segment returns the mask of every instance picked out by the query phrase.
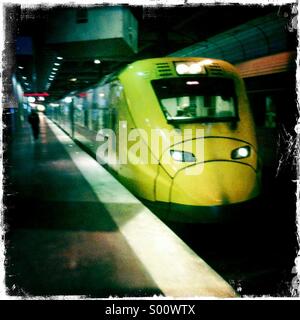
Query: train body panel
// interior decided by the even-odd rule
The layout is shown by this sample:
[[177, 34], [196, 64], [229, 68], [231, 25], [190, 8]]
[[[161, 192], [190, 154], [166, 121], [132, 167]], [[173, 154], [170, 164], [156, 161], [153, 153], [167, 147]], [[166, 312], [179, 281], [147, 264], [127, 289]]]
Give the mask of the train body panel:
[[[224, 61], [198, 58], [154, 58], [135, 62], [129, 65], [107, 83], [100, 84], [82, 93], [73, 95], [73, 101], [71, 105], [61, 102], [60, 112], [55, 111], [53, 118], [68, 132], [94, 152], [99, 160], [108, 161], [108, 165], [117, 175], [121, 182], [139, 197], [154, 203], [164, 204], [169, 211], [168, 218], [176, 220], [176, 215], [172, 215], [172, 205], [199, 207], [216, 207], [245, 202], [254, 198], [259, 194], [260, 185], [259, 181], [260, 171], [254, 125], [243, 82], [238, 75], [234, 67]], [[201, 217], [207, 219], [207, 215], [197, 212], [187, 215], [187, 221], [201, 221]], [[98, 152], [106, 146], [111, 148], [110, 156], [113, 160], [106, 158], [106, 153]], [[180, 214], [179, 220], [184, 222], [184, 213]]]
[[[243, 163], [236, 163], [229, 161], [213, 161], [205, 163], [202, 172], [198, 179], [190, 179], [188, 183], [186, 181], [186, 177], [191, 175], [194, 170], [195, 176], [200, 169], [201, 164], [197, 164], [182, 170], [178, 171], [173, 180], [172, 188], [170, 194], [170, 202], [188, 205], [212, 206], [225, 205], [242, 202], [246, 199], [251, 199], [258, 195], [258, 191], [256, 181], [256, 173], [253, 168]], [[188, 168], [189, 173], [186, 172]]]

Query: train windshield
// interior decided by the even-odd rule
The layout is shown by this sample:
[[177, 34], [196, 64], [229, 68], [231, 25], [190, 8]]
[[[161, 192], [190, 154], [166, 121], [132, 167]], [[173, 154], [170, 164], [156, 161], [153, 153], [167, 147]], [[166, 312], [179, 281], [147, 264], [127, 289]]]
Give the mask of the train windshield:
[[152, 85], [167, 120], [171, 122], [204, 122], [233, 121], [237, 119], [236, 95], [234, 88], [234, 83], [232, 79], [222, 78], [192, 77], [194, 78], [174, 78], [153, 80]]

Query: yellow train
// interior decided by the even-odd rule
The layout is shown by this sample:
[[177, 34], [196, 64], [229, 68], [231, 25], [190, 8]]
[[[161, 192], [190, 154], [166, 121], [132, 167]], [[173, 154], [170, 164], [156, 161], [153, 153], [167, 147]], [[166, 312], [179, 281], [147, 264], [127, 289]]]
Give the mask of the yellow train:
[[71, 94], [56, 104], [48, 105], [48, 114], [74, 138], [90, 149], [97, 157], [99, 161], [107, 163], [124, 185], [136, 195], [150, 204], [160, 208], [159, 215], [164, 219], [187, 222], [203, 222], [218, 221], [224, 218], [223, 208], [231, 209], [240, 204], [245, 203], [257, 197], [260, 191], [260, 171], [254, 126], [243, 82], [234, 67], [228, 63], [220, 60], [201, 58], [178, 58], [168, 57], [136, 61], [115, 74], [109, 75], [92, 88]]

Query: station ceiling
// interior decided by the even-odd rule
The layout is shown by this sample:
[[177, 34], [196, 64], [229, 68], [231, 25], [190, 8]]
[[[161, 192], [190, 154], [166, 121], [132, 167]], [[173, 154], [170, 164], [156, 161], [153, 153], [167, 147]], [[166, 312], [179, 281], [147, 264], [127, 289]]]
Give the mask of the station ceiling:
[[[75, 90], [81, 90], [96, 83], [105, 75], [112, 72], [130, 62], [139, 59], [169, 55], [197, 43], [208, 39], [254, 19], [272, 14], [283, 16], [288, 16], [291, 8], [287, 6], [272, 6], [214, 5], [213, 6], [205, 5], [169, 7], [160, 6], [146, 7], [142, 6], [128, 7], [138, 22], [138, 49], [136, 53], [131, 53], [121, 58], [107, 59], [99, 57], [102, 63], [94, 64], [94, 57], [76, 58], [72, 57], [61, 59], [58, 73], [48, 88], [44, 80], [46, 76], [47, 64], [53, 63], [53, 54], [46, 44], [45, 37], [45, 31], [50, 17], [60, 11], [61, 7], [23, 7], [14, 5], [6, 8], [6, 23], [8, 27], [6, 33], [10, 35], [11, 43], [16, 43], [16, 39], [32, 39], [34, 49], [32, 53], [24, 54], [26, 50], [26, 42], [18, 41], [18, 45], [22, 47], [19, 53], [17, 46], [10, 47], [14, 54], [11, 60], [12, 70], [16, 75], [25, 92], [45, 92], [49, 93], [48, 101], [54, 101]], [[43, 54], [46, 58], [42, 63], [38, 57]]]

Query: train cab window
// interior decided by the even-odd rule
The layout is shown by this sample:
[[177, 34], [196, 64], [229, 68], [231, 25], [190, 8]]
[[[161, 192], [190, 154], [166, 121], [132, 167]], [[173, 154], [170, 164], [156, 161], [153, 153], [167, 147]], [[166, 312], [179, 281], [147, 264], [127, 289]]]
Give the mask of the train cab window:
[[180, 78], [153, 80], [152, 85], [165, 116], [168, 121], [192, 122], [197, 121], [205, 122], [228, 121], [233, 121], [237, 119], [236, 97], [233, 80], [224, 78], [208, 78]]

